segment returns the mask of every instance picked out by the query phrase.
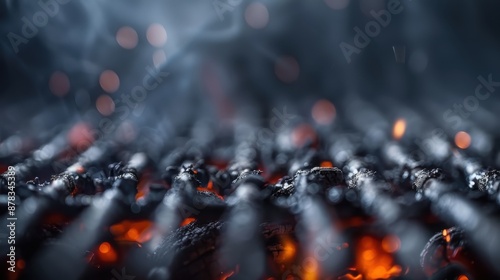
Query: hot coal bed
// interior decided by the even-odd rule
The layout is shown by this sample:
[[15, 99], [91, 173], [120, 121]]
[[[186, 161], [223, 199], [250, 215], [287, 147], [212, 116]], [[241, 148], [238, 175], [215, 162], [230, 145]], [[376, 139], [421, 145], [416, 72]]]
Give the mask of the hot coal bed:
[[[110, 142], [97, 141], [80, 155], [71, 154], [60, 135], [33, 155], [60, 140], [51, 157], [23, 160], [2, 176], [2, 220], [15, 216], [15, 273], [22, 279], [349, 279], [493, 279], [499, 272], [500, 227], [498, 218], [500, 198], [500, 172], [483, 166], [481, 161], [468, 156], [457, 145], [467, 145], [467, 139], [456, 138], [455, 142], [432, 135], [426, 140], [433, 145], [411, 146], [404, 138], [407, 122], [401, 118], [375, 142], [363, 144], [363, 133], [345, 133], [317, 128], [302, 123], [280, 130], [266, 142], [258, 137], [260, 128], [239, 124], [233, 128], [234, 138], [223, 133], [209, 141], [179, 139], [176, 144], [159, 150], [157, 155], [149, 156], [138, 147], [126, 147]], [[15, 174], [15, 215], [10, 217], [7, 205], [11, 174]], [[62, 172], [48, 176], [53, 162], [68, 157], [74, 161]], [[1, 256], [7, 256], [11, 247], [3, 242]]]
[[498, 89], [500, 85], [497, 1], [355, 0], [295, 1], [182, 1], [4, 1], [0, 1], [0, 30], [6, 39], [0, 42], [0, 236], [1, 279], [208, 280], [355, 280], [400, 279], [467, 280], [500, 279], [500, 146]]

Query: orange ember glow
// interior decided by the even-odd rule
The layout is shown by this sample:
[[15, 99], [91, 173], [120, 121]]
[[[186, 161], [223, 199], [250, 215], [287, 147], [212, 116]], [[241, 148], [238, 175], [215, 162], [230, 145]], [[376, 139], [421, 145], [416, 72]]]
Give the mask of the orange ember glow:
[[455, 136], [455, 143], [458, 148], [462, 149], [466, 149], [470, 146], [471, 142], [471, 138], [469, 134], [463, 131], [459, 131]]
[[108, 253], [109, 252], [111, 247], [109, 243], [107, 242], [103, 242], [99, 247], [99, 252], [103, 253], [104, 254]]
[[287, 263], [293, 261], [296, 255], [296, 244], [292, 238], [288, 236], [285, 236], [281, 237], [280, 243], [283, 244], [283, 251], [276, 257], [276, 261], [282, 263]]
[[450, 242], [451, 238], [451, 237], [448, 232], [447, 229], [443, 229], [442, 234], [445, 239], [446, 242]]
[[132, 228], [127, 231], [127, 237], [128, 237], [133, 240], [138, 240], [140, 236], [138, 230], [136, 228]]
[[397, 119], [393, 127], [393, 137], [395, 140], [399, 140], [404, 136], [406, 129], [406, 122], [404, 119], [400, 118], [401, 119]]
[[143, 176], [141, 178], [138, 184], [137, 189], [137, 193], [135, 197], [136, 200], [140, 198], [145, 196], [149, 191], [149, 186], [151, 175], [151, 173], [149, 172], [145, 172]]
[[330, 101], [326, 100], [322, 99], [324, 100], [320, 100], [315, 103], [312, 109], [312, 116], [315, 122], [322, 125], [327, 125], [331, 124], [334, 119], [336, 114], [336, 110], [334, 106]]
[[233, 271], [229, 271], [231, 272], [224, 273], [221, 275], [220, 280], [226, 280], [230, 277], [236, 272]]
[[332, 162], [328, 161], [323, 161], [322, 163], [321, 161], [320, 167], [333, 167], [333, 166]]
[[181, 226], [185, 226], [195, 221], [196, 221], [196, 219], [191, 217], [189, 218], [187, 218], [182, 221]]
[[100, 244], [98, 252], [99, 259], [105, 262], [115, 262], [117, 259], [117, 254], [116, 252], [111, 246], [108, 242], [104, 242]]
[[381, 241], [373, 237], [365, 236], [359, 242], [357, 248], [356, 269], [358, 271], [362, 274], [362, 278], [358, 276], [344, 279], [390, 279], [392, 277], [401, 275], [402, 268], [394, 263], [393, 257], [390, 253], [398, 250], [400, 245], [399, 237], [391, 236], [387, 236]]
[[445, 236], [445, 240], [446, 242], [450, 242], [451, 238], [450, 235], [446, 235], [448, 236]]
[[221, 275], [220, 280], [226, 280], [228, 279], [236, 273], [238, 273], [239, 269], [239, 268], [238, 264], [235, 269], [227, 272], [221, 272]]
[[393, 253], [397, 251], [399, 249], [400, 245], [400, 241], [398, 237], [396, 236], [386, 236], [382, 241], [382, 247], [384, 250], [385, 251], [389, 253]]
[[223, 273], [223, 274], [220, 279], [221, 280], [226, 280], [230, 277], [236, 272], [234, 271], [229, 271], [231, 272]]
[[83, 174], [85, 172], [85, 168], [83, 166], [79, 165], [77, 166], [76, 166], [74, 170], [75, 170], [75, 172], [79, 174]]
[[115, 236], [115, 240], [120, 241], [131, 241], [141, 243], [148, 241], [151, 237], [151, 233], [150, 231], [152, 224], [150, 221], [123, 221], [123, 222], [113, 225], [109, 229], [111, 233]]
[[353, 275], [349, 273], [339, 277], [338, 279], [341, 280], [362, 280], [363, 278], [361, 274], [359, 274], [355, 276], [353, 276]]
[[218, 193], [217, 192], [213, 187], [213, 183], [214, 182], [210, 181], [209, 182], [205, 188], [200, 186], [200, 187], [197, 188], [198, 191], [206, 191], [214, 193], [214, 194], [222, 200], [224, 200], [223, 196], [222, 196]]
[[17, 263], [17, 267], [20, 269], [24, 269], [25, 267], [25, 261], [23, 259], [19, 259]]
[[272, 174], [268, 180], [267, 180], [269, 184], [275, 184], [285, 175], [281, 174], [273, 174], [273, 176]]
[[303, 276], [303, 280], [315, 280], [319, 279], [319, 265], [317, 261], [314, 257], [309, 257], [303, 260], [303, 268], [304, 272]]
[[464, 275], [460, 275], [457, 279], [458, 280], [469, 280], [469, 278], [468, 277]]

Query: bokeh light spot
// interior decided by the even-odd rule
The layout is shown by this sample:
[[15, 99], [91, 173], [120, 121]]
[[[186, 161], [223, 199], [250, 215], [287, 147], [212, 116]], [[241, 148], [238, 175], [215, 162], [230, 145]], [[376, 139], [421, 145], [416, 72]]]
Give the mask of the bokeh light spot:
[[68, 133], [67, 137], [71, 146], [77, 148], [84, 148], [90, 146], [94, 140], [94, 136], [92, 133], [92, 127], [88, 124], [84, 122], [80, 122], [73, 126]]
[[470, 146], [471, 142], [471, 138], [469, 134], [468, 133], [463, 131], [459, 131], [455, 136], [455, 143], [458, 148], [462, 149], [466, 149]]
[[70, 88], [70, 82], [68, 76], [64, 73], [59, 71], [55, 71], [51, 76], [49, 80], [49, 88], [51, 92], [55, 95], [60, 97], [64, 96], [69, 92]]
[[126, 49], [132, 49], [136, 47], [138, 43], [138, 35], [136, 31], [132, 28], [128, 26], [123, 26], [125, 27], [122, 27], [117, 31], [116, 38], [117, 43], [122, 47]]
[[401, 118], [396, 120], [393, 126], [393, 137], [395, 140], [399, 140], [404, 136], [406, 129], [406, 120]]
[[102, 243], [101, 243], [99, 247], [99, 251], [104, 254], [109, 252], [111, 248], [110, 244], [108, 242], [104, 242]]
[[105, 92], [110, 93], [116, 92], [119, 88], [120, 84], [120, 80], [118, 75], [114, 71], [110, 70], [106, 70], [102, 72], [100, 76], [99, 81], [101, 87]]
[[336, 114], [336, 110], [334, 106], [330, 101], [326, 100], [322, 99], [324, 100], [320, 100], [315, 103], [312, 109], [312, 116], [315, 121], [319, 124], [323, 125], [327, 125], [331, 124], [334, 119]]
[[389, 253], [393, 253], [400, 249], [400, 241], [398, 237], [396, 236], [386, 236], [382, 241], [382, 247], [385, 251]]
[[269, 13], [267, 8], [264, 4], [257, 2], [253, 2], [246, 7], [245, 14], [245, 20], [249, 26], [255, 29], [261, 29], [267, 26], [267, 25], [269, 21]]
[[150, 25], [147, 30], [147, 39], [150, 44], [155, 47], [160, 47], [164, 46], [167, 41], [167, 33], [163, 25], [155, 23], [155, 24]]
[[114, 102], [111, 97], [110, 97], [107, 95], [103, 95], [99, 96], [96, 102], [96, 107], [99, 112], [100, 113], [105, 116], [109, 116], [110, 115], [114, 112], [115, 108], [115, 106]]

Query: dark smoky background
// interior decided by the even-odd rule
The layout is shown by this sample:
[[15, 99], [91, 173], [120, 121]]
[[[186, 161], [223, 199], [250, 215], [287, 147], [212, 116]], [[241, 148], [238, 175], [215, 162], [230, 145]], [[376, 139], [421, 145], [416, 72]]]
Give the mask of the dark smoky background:
[[115, 138], [132, 142], [145, 131], [157, 138], [186, 134], [194, 128], [211, 137], [202, 127], [206, 125], [218, 128], [245, 120], [264, 127], [277, 126], [271, 122], [278, 112], [291, 115], [302, 121], [328, 127], [342, 127], [368, 130], [373, 126], [391, 127], [398, 118], [405, 118], [409, 137], [417, 135], [424, 129], [441, 128], [449, 138], [459, 131], [469, 132], [477, 151], [489, 154], [497, 136], [499, 64], [499, 2], [493, 0], [475, 1], [385, 0], [261, 1], [226, 0], [152, 1], [2, 0], [0, 4], [1, 62], [0, 135], [2, 155], [26, 152], [70, 127], [76, 142], [81, 138]]
[[500, 206], [500, 132], [498, 128], [500, 80], [499, 0], [111, 0], [0, 0], [0, 213], [9, 231], [0, 232], [0, 250], [7, 279], [384, 279], [491, 279], [500, 273]]

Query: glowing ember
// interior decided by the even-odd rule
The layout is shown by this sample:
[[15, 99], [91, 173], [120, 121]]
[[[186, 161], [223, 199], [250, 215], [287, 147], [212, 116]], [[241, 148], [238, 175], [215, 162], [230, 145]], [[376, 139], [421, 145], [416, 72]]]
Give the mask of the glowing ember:
[[319, 124], [323, 125], [327, 125], [331, 124], [334, 119], [336, 114], [336, 110], [334, 106], [330, 101], [326, 100], [318, 100], [313, 107], [312, 112], [312, 116], [315, 121]]
[[286, 83], [290, 83], [296, 80], [299, 76], [300, 72], [300, 68], [298, 63], [296, 59], [292, 57], [288, 56], [284, 56], [286, 57], [282, 57], [276, 61], [275, 68], [275, 73], [279, 80]]
[[261, 29], [267, 26], [267, 25], [269, 21], [269, 13], [267, 8], [264, 4], [256, 2], [255, 2], [248, 5], [245, 11], [245, 19], [248, 25], [253, 28], [256, 29]]
[[99, 252], [105, 254], [109, 252], [111, 247], [109, 243], [107, 242], [103, 242], [99, 247]]
[[309, 257], [304, 260], [303, 265], [304, 272], [303, 277], [304, 280], [315, 280], [319, 279], [319, 265], [317, 261], [314, 257]]
[[396, 236], [386, 236], [382, 241], [382, 247], [385, 251], [389, 253], [393, 253], [397, 251], [400, 247], [400, 241], [398, 237]]
[[163, 25], [155, 23], [155, 24], [150, 25], [148, 29], [147, 30], [147, 39], [150, 44], [155, 47], [160, 47], [164, 46], [167, 41], [167, 33]]
[[111, 115], [114, 111], [115, 110], [115, 106], [114, 102], [111, 97], [110, 97], [106, 95], [100, 95], [96, 101], [96, 107], [99, 112], [100, 113], [105, 116], [107, 116]]
[[455, 143], [458, 148], [462, 149], [466, 149], [470, 146], [471, 142], [471, 138], [469, 134], [463, 131], [459, 131], [455, 136]]
[[132, 49], [136, 47], [138, 43], [138, 35], [136, 31], [132, 28], [128, 26], [123, 26], [125, 27], [122, 27], [117, 31], [116, 38], [117, 43], [122, 47], [126, 49]]
[[333, 167], [333, 163], [329, 161], [323, 161], [322, 163], [321, 161], [320, 167]]
[[145, 171], [141, 179], [139, 181], [137, 188], [137, 193], [135, 197], [136, 199], [137, 200], [145, 196], [149, 191], [149, 187], [151, 175], [151, 173], [147, 171]]
[[339, 277], [338, 279], [341, 280], [362, 280], [363, 278], [364, 277], [360, 274], [359, 274], [355, 276], [349, 273]]
[[458, 280], [469, 280], [469, 278], [468, 277], [464, 275], [460, 275], [457, 279]]
[[25, 267], [25, 261], [23, 259], [19, 259], [17, 263], [17, 267], [20, 269], [24, 269]]
[[181, 224], [181, 228], [183, 226], [185, 226], [195, 221], [196, 221], [196, 219], [191, 217], [184, 219]]
[[406, 122], [404, 119], [400, 118], [401, 119], [397, 119], [393, 127], [393, 137], [395, 140], [399, 140], [404, 136], [406, 128]]
[[222, 200], [224, 200], [223, 196], [220, 195], [213, 187], [213, 182], [211, 181], [209, 181], [207, 185], [207, 187], [201, 187], [201, 186], [196, 189], [199, 191], [206, 191], [214, 193], [214, 194]]
[[120, 241], [131, 241], [141, 243], [145, 242], [151, 238], [150, 230], [153, 222], [147, 221], [125, 221], [118, 224], [112, 225], [109, 229], [111, 233], [115, 236], [115, 240]]
[[283, 250], [275, 259], [279, 262], [286, 263], [291, 261], [295, 258], [296, 252], [296, 245], [293, 239], [287, 236], [283, 236], [280, 243], [283, 244]]
[[221, 272], [221, 275], [220, 280], [226, 280], [228, 279], [236, 273], [238, 272], [239, 268], [239, 266], [237, 266], [236, 269], [228, 272]]
[[365, 250], [362, 255], [363, 259], [368, 260], [369, 260], [369, 261], [374, 259], [375, 257], [375, 252], [372, 250]]
[[106, 262], [115, 262], [117, 259], [117, 254], [116, 252], [108, 242], [104, 242], [100, 244], [98, 251], [98, 256], [101, 261]]
[[450, 242], [451, 238], [448, 234], [445, 238], [446, 242]]
[[60, 97], [64, 96], [69, 92], [70, 86], [70, 82], [68, 76], [64, 73], [59, 71], [55, 71], [50, 78], [49, 83], [49, 88], [51, 92], [55, 95]]
[[356, 268], [363, 276], [363, 279], [389, 279], [392, 277], [400, 275], [402, 270], [400, 266], [394, 264], [393, 258], [391, 254], [386, 251], [399, 249], [399, 238], [396, 243], [396, 237], [385, 237], [385, 243], [391, 243], [384, 246], [384, 241], [381, 242], [373, 237], [365, 236], [359, 241], [357, 249]]
[[118, 90], [120, 85], [120, 81], [118, 76], [115, 71], [110, 70], [106, 70], [101, 73], [99, 80], [100, 85], [103, 90], [108, 93], [112, 93], [117, 91]]
[[127, 237], [131, 239], [132, 240], [138, 240], [140, 235], [139, 234], [138, 230], [136, 228], [132, 228], [127, 231]]

